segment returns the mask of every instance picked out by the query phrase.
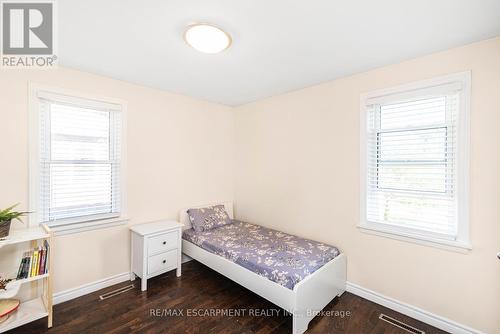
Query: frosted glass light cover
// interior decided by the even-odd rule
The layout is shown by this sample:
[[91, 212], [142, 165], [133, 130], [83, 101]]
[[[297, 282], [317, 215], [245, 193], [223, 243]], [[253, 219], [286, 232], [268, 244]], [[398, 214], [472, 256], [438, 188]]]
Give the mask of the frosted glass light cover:
[[227, 33], [220, 29], [214, 26], [207, 24], [196, 24], [188, 27], [185, 32], [184, 37], [186, 43], [195, 49], [201, 52], [212, 54], [221, 52], [228, 48], [231, 44], [231, 37]]

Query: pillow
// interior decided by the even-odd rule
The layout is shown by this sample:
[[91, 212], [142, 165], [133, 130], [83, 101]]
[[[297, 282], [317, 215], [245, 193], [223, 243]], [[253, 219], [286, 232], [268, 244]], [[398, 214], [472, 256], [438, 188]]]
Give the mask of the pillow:
[[229, 224], [232, 222], [229, 216], [225, 210], [224, 205], [216, 205], [211, 207], [190, 209], [187, 212], [190, 220], [193, 227], [196, 232], [201, 232]]

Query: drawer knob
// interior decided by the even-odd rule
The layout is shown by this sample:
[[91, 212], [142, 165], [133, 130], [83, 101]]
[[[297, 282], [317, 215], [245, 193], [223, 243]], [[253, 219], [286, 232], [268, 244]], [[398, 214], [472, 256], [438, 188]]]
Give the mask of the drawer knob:
[[161, 261], [164, 263], [166, 263], [166, 260]]
[[163, 245], [166, 245], [166, 241], [163, 241]]

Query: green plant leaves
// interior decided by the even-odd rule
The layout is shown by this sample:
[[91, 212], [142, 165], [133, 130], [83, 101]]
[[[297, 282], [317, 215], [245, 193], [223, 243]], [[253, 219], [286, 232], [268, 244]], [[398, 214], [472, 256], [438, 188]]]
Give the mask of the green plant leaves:
[[0, 222], [4, 221], [8, 221], [16, 219], [22, 222], [21, 217], [27, 214], [29, 212], [24, 212], [12, 211], [19, 203], [16, 204], [0, 211]]

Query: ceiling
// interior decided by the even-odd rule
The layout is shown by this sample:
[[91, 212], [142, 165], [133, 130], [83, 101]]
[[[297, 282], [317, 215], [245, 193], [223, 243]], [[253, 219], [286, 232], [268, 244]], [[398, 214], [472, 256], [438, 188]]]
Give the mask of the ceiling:
[[[238, 105], [415, 57], [500, 35], [500, 0], [494, 0], [225, 0], [64, 0], [58, 1], [59, 47], [58, 54], [61, 65], [232, 106]], [[219, 26], [232, 35], [233, 43], [231, 48], [220, 54], [202, 54], [187, 46], [181, 37], [185, 27], [196, 22], [208, 22]]]

